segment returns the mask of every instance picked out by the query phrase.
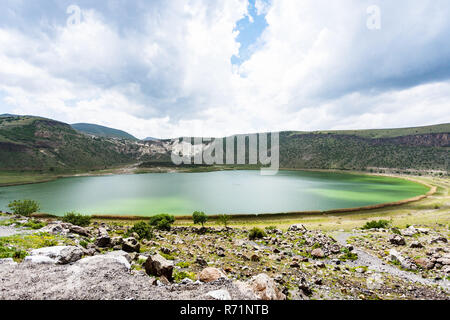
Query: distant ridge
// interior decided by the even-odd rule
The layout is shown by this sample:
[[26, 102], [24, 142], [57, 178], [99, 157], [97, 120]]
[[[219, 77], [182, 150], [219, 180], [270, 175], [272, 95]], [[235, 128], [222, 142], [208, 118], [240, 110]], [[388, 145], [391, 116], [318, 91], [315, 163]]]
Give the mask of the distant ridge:
[[146, 137], [148, 138], [143, 139], [143, 141], [161, 141], [161, 139], [150, 137]]
[[74, 129], [84, 133], [96, 136], [102, 137], [117, 138], [121, 139], [140, 140], [128, 133], [124, 131], [95, 124], [81, 123], [71, 125]]

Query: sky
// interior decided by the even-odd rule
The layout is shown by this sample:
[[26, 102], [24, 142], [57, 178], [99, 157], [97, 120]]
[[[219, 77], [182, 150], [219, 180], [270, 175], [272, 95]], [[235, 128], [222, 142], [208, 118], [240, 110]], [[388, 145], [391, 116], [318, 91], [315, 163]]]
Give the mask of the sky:
[[0, 113], [39, 115], [69, 123], [94, 123], [124, 130], [140, 138], [150, 137], [169, 138], [184, 136], [226, 136], [234, 134], [289, 130], [365, 129], [419, 126], [450, 122], [450, 2], [446, 0], [225, 0], [104, 0], [2, 0], [0, 4]]

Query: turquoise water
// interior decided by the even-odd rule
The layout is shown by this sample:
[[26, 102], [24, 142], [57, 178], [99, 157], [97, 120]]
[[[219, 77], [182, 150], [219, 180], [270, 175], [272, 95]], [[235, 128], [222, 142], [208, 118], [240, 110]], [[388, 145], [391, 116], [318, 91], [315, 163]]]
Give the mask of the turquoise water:
[[65, 178], [45, 183], [0, 188], [0, 209], [6, 210], [9, 201], [20, 199], [31, 199], [40, 201], [42, 212], [59, 215], [69, 211], [76, 211], [84, 214], [133, 215], [149, 215], [161, 213], [169, 213], [177, 215], [190, 215], [194, 211], [203, 211], [209, 214], [249, 214], [306, 211], [356, 207], [403, 200], [426, 193], [428, 189], [422, 185], [400, 179], [349, 174], [293, 171], [281, 171], [275, 176], [261, 176], [259, 171], [220, 171], [204, 173], [168, 173]]

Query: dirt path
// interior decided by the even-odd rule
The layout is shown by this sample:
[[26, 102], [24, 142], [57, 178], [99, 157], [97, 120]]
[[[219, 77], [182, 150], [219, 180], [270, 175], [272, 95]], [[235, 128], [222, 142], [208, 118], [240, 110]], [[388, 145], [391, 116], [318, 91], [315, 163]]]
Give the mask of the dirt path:
[[[374, 271], [389, 274], [395, 277], [400, 278], [407, 281], [419, 283], [425, 285], [434, 286], [438, 285], [444, 289], [448, 292], [450, 292], [450, 281], [444, 280], [437, 281], [429, 279], [423, 278], [419, 275], [412, 272], [404, 271], [399, 269], [394, 266], [385, 263], [385, 262], [360, 248], [355, 247], [354, 252], [358, 254], [358, 258], [356, 261], [349, 263], [349, 265], [356, 266], [366, 266], [370, 269]], [[347, 241], [350, 237], [356, 235], [352, 233], [340, 232], [333, 234], [333, 238], [337, 241], [342, 245], [346, 245]]]

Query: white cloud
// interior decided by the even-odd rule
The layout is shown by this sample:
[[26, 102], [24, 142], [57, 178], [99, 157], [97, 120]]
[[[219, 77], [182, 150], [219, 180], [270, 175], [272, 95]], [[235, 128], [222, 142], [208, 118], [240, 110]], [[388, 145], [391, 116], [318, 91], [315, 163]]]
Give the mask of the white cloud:
[[[239, 53], [235, 24], [248, 14], [246, 0], [218, 1], [194, 0], [188, 1], [175, 0], [154, 2], [143, 7], [134, 25], [123, 25], [98, 8], [83, 8], [82, 24], [68, 28], [65, 24], [49, 22], [29, 33], [11, 23], [7, 27], [0, 25], [0, 92], [2, 111], [45, 116], [68, 122], [91, 122], [122, 129], [140, 137], [170, 137], [188, 135], [223, 136], [238, 133], [277, 130], [301, 130], [390, 127], [450, 122], [449, 109], [450, 45], [447, 40], [450, 33], [450, 5], [445, 0], [431, 0], [419, 2], [378, 0], [383, 16], [381, 31], [371, 31], [366, 28], [366, 8], [373, 3], [353, 0], [335, 2], [306, 0], [298, 1], [276, 0], [254, 2], [258, 14], [266, 14], [267, 25], [252, 56], [239, 67], [231, 65], [231, 57]], [[21, 14], [10, 8], [17, 19]]]

